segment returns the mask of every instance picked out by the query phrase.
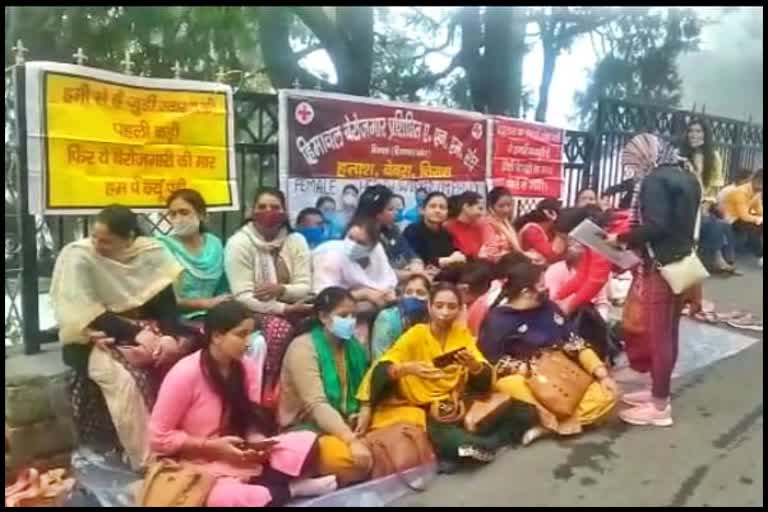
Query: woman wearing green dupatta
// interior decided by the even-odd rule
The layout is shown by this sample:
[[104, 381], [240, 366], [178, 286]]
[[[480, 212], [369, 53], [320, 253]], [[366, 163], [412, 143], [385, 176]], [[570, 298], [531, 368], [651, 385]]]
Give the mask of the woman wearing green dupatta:
[[168, 217], [173, 227], [171, 235], [157, 237], [183, 267], [184, 271], [175, 286], [178, 306], [183, 311], [182, 318], [189, 320], [198, 320], [216, 305], [231, 298], [224, 270], [224, 255], [222, 242], [216, 236], [201, 229], [206, 216], [206, 204], [199, 192], [189, 189], [182, 189], [174, 192], [167, 201]]
[[354, 336], [356, 321], [355, 314], [356, 304], [348, 290], [331, 286], [320, 293], [315, 302], [316, 319], [309, 332], [296, 338], [287, 349], [280, 377], [280, 394], [277, 417], [280, 427], [285, 430], [312, 430], [320, 434], [318, 441], [318, 474], [336, 475], [339, 486], [364, 480], [370, 474], [372, 461], [371, 453], [362, 441], [363, 428], [370, 416], [370, 410], [361, 407], [356, 397], [357, 390], [367, 370], [368, 362], [365, 350]]

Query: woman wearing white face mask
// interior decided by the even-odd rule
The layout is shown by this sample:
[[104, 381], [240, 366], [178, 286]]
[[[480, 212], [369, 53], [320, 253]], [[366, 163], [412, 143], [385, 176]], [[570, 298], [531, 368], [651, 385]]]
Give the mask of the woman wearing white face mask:
[[215, 306], [231, 298], [228, 284], [224, 270], [224, 255], [222, 242], [218, 237], [206, 231], [203, 223], [206, 217], [206, 204], [200, 193], [191, 189], [182, 189], [172, 193], [167, 202], [168, 218], [172, 226], [172, 234], [157, 236], [158, 240], [164, 244], [185, 269], [176, 284], [177, 301], [185, 319], [199, 319]]
[[385, 252], [379, 241], [379, 227], [374, 219], [362, 217], [351, 220], [344, 239], [339, 241], [330, 241], [318, 247], [313, 253], [313, 289], [316, 293], [333, 286], [349, 289], [356, 301], [366, 301], [380, 307], [392, 302], [396, 299], [395, 291], [398, 281]]

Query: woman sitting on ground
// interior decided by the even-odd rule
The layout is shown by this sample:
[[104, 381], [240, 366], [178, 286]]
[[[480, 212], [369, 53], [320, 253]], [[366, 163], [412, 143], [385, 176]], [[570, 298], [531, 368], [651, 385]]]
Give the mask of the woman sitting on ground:
[[409, 328], [417, 323], [421, 323], [427, 321], [427, 303], [431, 286], [429, 279], [423, 275], [413, 275], [405, 284], [402, 297], [397, 305], [384, 309], [377, 315], [373, 328], [371, 348], [372, 360], [376, 360]]
[[390, 189], [383, 185], [375, 185], [365, 189], [359, 200], [355, 217], [367, 217], [375, 220], [379, 228], [380, 234], [379, 240], [387, 255], [390, 265], [396, 272], [399, 282], [406, 280], [412, 275], [424, 271], [424, 264], [418, 255], [414, 252], [396, 224], [397, 205], [400, 201]]
[[275, 404], [281, 362], [288, 344], [294, 336], [291, 320], [303, 318], [312, 311], [304, 302], [311, 297], [311, 270], [310, 251], [306, 241], [302, 235], [291, 232], [286, 213], [284, 193], [276, 189], [262, 188], [256, 194], [250, 220], [227, 241], [225, 256], [226, 273], [235, 299], [246, 305], [257, 317], [257, 323], [267, 343], [267, 355], [264, 371], [264, 388], [266, 405]]
[[514, 201], [511, 193], [506, 187], [495, 187], [489, 193], [487, 198], [488, 212], [482, 233], [483, 243], [479, 253], [479, 258], [496, 263], [505, 255], [511, 252], [522, 252], [517, 233], [512, 223]]
[[287, 351], [280, 379], [281, 392], [277, 417], [280, 428], [289, 430], [308, 429], [319, 434], [318, 474], [336, 475], [340, 486], [362, 481], [368, 477], [372, 466], [371, 453], [360, 437], [364, 432], [358, 421], [361, 410], [355, 395], [369, 364], [365, 351], [355, 337], [355, 301], [350, 292], [338, 287], [330, 287], [320, 292], [315, 301], [316, 320], [310, 323], [310, 330], [293, 341]]
[[148, 450], [146, 429], [160, 380], [169, 367], [181, 357], [195, 348], [195, 341], [188, 330], [181, 325], [173, 285], [184, 270], [158, 241], [141, 235], [136, 214], [126, 207], [113, 204], [101, 211], [93, 222], [90, 238], [73, 242], [63, 248], [56, 261], [51, 286], [51, 300], [58, 325], [65, 363], [75, 370], [73, 397], [74, 416], [81, 442], [113, 448], [119, 440], [133, 468], [141, 468], [147, 460]]
[[483, 243], [483, 233], [482, 228], [485, 215], [485, 210], [481, 195], [472, 191], [466, 191], [455, 199], [454, 210], [455, 216], [445, 223], [445, 228], [452, 236], [454, 245], [468, 260], [477, 259]]
[[379, 229], [376, 220], [366, 217], [352, 219], [349, 225], [344, 240], [326, 242], [315, 250], [312, 255], [313, 271], [313, 288], [316, 293], [333, 286], [349, 289], [356, 300], [366, 302], [380, 308], [396, 300], [395, 289], [398, 283], [397, 276], [391, 266], [384, 250], [379, 241]]
[[[520, 262], [509, 268], [501, 304], [490, 311], [481, 328], [479, 347], [485, 357], [495, 365], [497, 379], [494, 389], [513, 398], [536, 406], [541, 425], [525, 435], [524, 445], [549, 432], [568, 435], [581, 432], [583, 426], [591, 424], [604, 417], [615, 406], [618, 396], [617, 384], [610, 378], [607, 367], [584, 340], [575, 336], [568, 321], [555, 304], [548, 300], [543, 277], [544, 267], [528, 262]], [[527, 381], [537, 356], [550, 351], [562, 353], [579, 365], [593, 379], [576, 409], [569, 417], [557, 415], [535, 397]]]
[[[383, 355], [368, 373], [358, 393], [358, 399], [371, 406], [364, 411], [371, 411], [370, 422], [373, 429], [399, 422], [413, 423], [426, 429], [440, 460], [449, 462], [470, 461], [487, 462], [493, 459], [497, 449], [506, 444], [519, 441], [527, 430], [535, 425], [535, 411], [525, 404], [514, 404], [494, 421], [476, 433], [471, 433], [464, 428], [462, 419], [463, 403], [471, 393], [484, 393], [490, 391], [494, 380], [493, 370], [477, 348], [474, 339], [464, 325], [457, 322], [462, 308], [461, 295], [454, 285], [447, 283], [437, 283], [432, 290], [429, 305], [429, 322], [413, 326]], [[436, 359], [447, 355], [449, 359], [439, 368], [435, 366]]]
[[199, 320], [213, 307], [232, 298], [228, 293], [229, 287], [224, 270], [224, 252], [221, 240], [216, 236], [206, 230], [204, 223], [206, 219], [206, 202], [198, 191], [189, 189], [181, 189], [173, 193], [167, 201], [168, 219], [173, 227], [170, 235], [160, 235], [156, 238], [169, 250], [185, 269], [176, 285], [178, 308], [183, 311], [182, 318], [188, 320]]
[[564, 255], [566, 247], [566, 241], [554, 232], [554, 225], [559, 215], [561, 206], [558, 199], [548, 198], [540, 201], [534, 210], [518, 218], [513, 224], [519, 233], [521, 248], [527, 252], [533, 251], [550, 264], [560, 260]]
[[259, 404], [261, 400], [261, 376], [256, 362], [244, 356], [248, 339], [255, 329], [253, 314], [241, 302], [229, 301], [216, 306], [209, 312], [205, 320], [205, 347], [179, 361], [168, 374], [161, 387], [150, 421], [151, 447], [156, 456], [182, 459], [217, 479], [205, 503], [212, 507], [246, 507], [283, 506], [290, 498], [323, 494], [337, 489], [334, 476], [311, 479], [299, 479], [313, 471], [317, 435], [309, 431], [288, 433], [266, 439], [273, 427]]
[[427, 272], [432, 275], [436, 274], [440, 269], [455, 264], [460, 264], [466, 262], [466, 258], [461, 252], [457, 251], [453, 243], [452, 235], [445, 229], [444, 225], [448, 218], [448, 197], [441, 192], [432, 192], [426, 196], [423, 206], [421, 219], [407, 227], [404, 232], [404, 236], [412, 248], [425, 264]]
[[[606, 295], [606, 287], [610, 280], [613, 264], [598, 252], [585, 247], [583, 253], [580, 257], [574, 275], [554, 291], [550, 290], [551, 297], [566, 315], [570, 316], [583, 307], [592, 304], [599, 295], [601, 299]], [[612, 221], [611, 214], [602, 212], [597, 205], [580, 208], [571, 208], [562, 210], [553, 228], [558, 235], [567, 239], [570, 232], [585, 220], [590, 220], [610, 234], [618, 234], [619, 232]], [[599, 311], [604, 320], [608, 319], [610, 308], [606, 308], [606, 298]]]

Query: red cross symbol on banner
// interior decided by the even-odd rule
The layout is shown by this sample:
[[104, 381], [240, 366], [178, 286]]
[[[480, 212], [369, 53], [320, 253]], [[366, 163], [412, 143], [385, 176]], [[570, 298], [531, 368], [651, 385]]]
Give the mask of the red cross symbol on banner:
[[309, 124], [313, 121], [314, 117], [314, 111], [311, 105], [306, 102], [302, 102], [296, 107], [295, 114], [295, 118], [298, 123], [305, 126]]

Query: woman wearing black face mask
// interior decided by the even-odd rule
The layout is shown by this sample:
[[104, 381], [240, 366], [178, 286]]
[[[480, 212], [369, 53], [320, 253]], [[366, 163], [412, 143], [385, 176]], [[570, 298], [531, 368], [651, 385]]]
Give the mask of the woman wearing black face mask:
[[[496, 390], [513, 398], [536, 406], [539, 414], [540, 426], [526, 433], [522, 443], [528, 444], [540, 436], [552, 432], [562, 435], [580, 434], [583, 426], [591, 424], [604, 417], [614, 406], [618, 397], [618, 390], [605, 365], [585, 341], [574, 334], [572, 326], [563, 313], [548, 297], [543, 278], [544, 268], [523, 260], [507, 269], [504, 290], [496, 306], [488, 314], [481, 327], [478, 345], [483, 354], [496, 368]], [[566, 356], [576, 367], [580, 367], [592, 380], [575, 409], [566, 414], [531, 387], [529, 379], [537, 368], [541, 357], [550, 357], [555, 353]]]
[[285, 208], [285, 198], [282, 192], [276, 189], [262, 188], [256, 194], [250, 220], [228, 240], [225, 252], [225, 270], [234, 298], [242, 303], [255, 313], [267, 343], [267, 356], [264, 373], [264, 400], [267, 405], [273, 405], [276, 398], [276, 385], [284, 352], [293, 335], [292, 324], [287, 320], [304, 317], [311, 312], [311, 306], [304, 303], [311, 295], [311, 280], [310, 250], [303, 235], [291, 232]]

